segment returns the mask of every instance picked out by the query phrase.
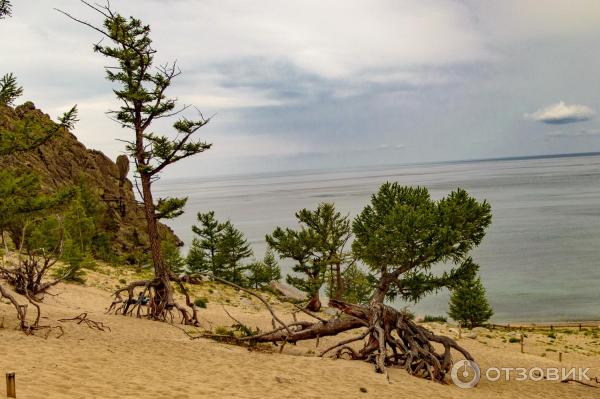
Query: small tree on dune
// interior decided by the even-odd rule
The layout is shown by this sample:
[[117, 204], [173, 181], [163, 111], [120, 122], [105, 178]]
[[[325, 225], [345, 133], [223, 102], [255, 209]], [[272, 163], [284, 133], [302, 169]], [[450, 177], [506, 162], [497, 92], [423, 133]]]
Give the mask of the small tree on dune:
[[262, 261], [255, 261], [248, 265], [247, 281], [249, 286], [258, 289], [262, 288], [267, 285], [272, 281], [279, 281], [281, 278], [281, 270], [271, 250], [268, 250], [265, 255]]
[[451, 318], [468, 328], [472, 328], [483, 325], [492, 317], [494, 313], [486, 298], [486, 290], [481, 282], [480, 278], [473, 278], [462, 282], [456, 287], [452, 291], [449, 304], [449, 309], [448, 313]]
[[297, 276], [287, 275], [288, 283], [308, 293], [310, 299], [306, 309], [317, 311], [321, 308], [321, 304], [319, 292], [325, 280], [326, 273], [329, 267], [336, 277], [334, 282], [336, 295], [341, 295], [342, 280], [341, 273], [342, 264], [346, 261], [346, 254], [343, 249], [351, 234], [350, 222], [347, 217], [340, 214], [331, 203], [322, 203], [314, 210], [303, 209], [296, 213], [296, 217], [301, 226], [299, 230], [277, 228], [272, 234], [266, 236], [267, 243], [283, 258], [293, 259], [296, 263], [293, 267], [293, 271], [297, 273]]
[[225, 279], [239, 285], [244, 285], [244, 275], [249, 266], [241, 261], [253, 255], [249, 244], [241, 231], [236, 228], [230, 221], [222, 222], [216, 219], [214, 211], [205, 213], [198, 213], [197, 218], [200, 224], [192, 226], [192, 231], [198, 236], [194, 238], [187, 257], [187, 263], [189, 271], [196, 273], [208, 272], [217, 277]]
[[245, 273], [249, 266], [240, 262], [244, 259], [252, 256], [253, 252], [250, 248], [250, 246], [242, 232], [237, 229], [228, 221], [223, 229], [222, 236], [218, 243], [216, 256], [217, 262], [220, 266], [220, 274], [222, 274], [223, 278], [235, 284], [241, 285], [245, 285]]
[[144, 204], [147, 232], [154, 269], [154, 280], [135, 282], [115, 294], [117, 302], [121, 301], [120, 292], [127, 291], [129, 301], [134, 301], [133, 288], [143, 287], [144, 291], [149, 291], [151, 299], [149, 317], [164, 320], [173, 306], [179, 310], [186, 324], [197, 324], [196, 311], [185, 290], [186, 304], [193, 309], [191, 317], [184, 307], [175, 302], [170, 282], [174, 281], [182, 287], [180, 280], [169, 268], [164, 259], [158, 227], [158, 220], [177, 217], [183, 213], [186, 198], [161, 198], [155, 201], [152, 185], [167, 167], [179, 161], [208, 150], [212, 145], [200, 140], [194, 140], [196, 132], [210, 121], [201, 115], [197, 121], [179, 117], [173, 124], [173, 134], [163, 135], [153, 132], [152, 128], [155, 121], [177, 115], [188, 107], [177, 108], [177, 100], [166, 96], [166, 92], [180, 72], [175, 62], [156, 66], [155, 59], [156, 51], [152, 46], [150, 27], [135, 17], [125, 18], [107, 6], [95, 5], [82, 0], [84, 4], [104, 18], [104, 24], [99, 27], [76, 18], [63, 11], [57, 10], [75, 21], [93, 29], [107, 39], [106, 45], [102, 40], [94, 46], [94, 50], [115, 62], [106, 69], [106, 78], [119, 86], [113, 91], [121, 104], [119, 110], [109, 112], [122, 127], [131, 130], [134, 139], [127, 141], [126, 149], [134, 163], [136, 183]]
[[214, 211], [210, 211], [205, 213], [198, 212], [197, 219], [200, 225], [192, 225], [192, 231], [198, 236], [193, 239], [187, 259], [189, 269], [193, 272], [210, 272], [216, 276], [219, 272], [220, 267], [217, 262], [217, 257], [218, 245], [222, 237], [225, 224], [220, 222], [216, 219]]

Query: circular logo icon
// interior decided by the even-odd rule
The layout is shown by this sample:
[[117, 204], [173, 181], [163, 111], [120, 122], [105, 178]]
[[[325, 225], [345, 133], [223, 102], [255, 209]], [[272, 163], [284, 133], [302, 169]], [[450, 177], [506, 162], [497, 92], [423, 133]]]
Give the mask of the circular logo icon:
[[451, 378], [454, 384], [461, 388], [467, 389], [475, 387], [478, 383], [480, 379], [481, 375], [480, 369], [476, 362], [465, 359], [457, 362], [453, 366], [451, 372]]

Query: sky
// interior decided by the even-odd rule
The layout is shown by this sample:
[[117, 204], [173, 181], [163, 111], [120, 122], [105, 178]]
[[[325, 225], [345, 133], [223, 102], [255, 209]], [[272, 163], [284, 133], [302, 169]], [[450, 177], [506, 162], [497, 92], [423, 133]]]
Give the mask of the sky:
[[[493, 1], [383, 0], [111, 0], [112, 8], [126, 16], [136, 16], [151, 25], [157, 64], [177, 60], [182, 72], [167, 94], [195, 107], [214, 119], [199, 131], [199, 137], [214, 144], [210, 151], [172, 166], [165, 174], [169, 177], [180, 177], [428, 162], [547, 154], [600, 151], [600, 49], [600, 1], [513, 0]], [[81, 115], [73, 133], [89, 148], [99, 149], [113, 159], [124, 151], [122, 141], [132, 135], [109, 119], [104, 112], [119, 106], [112, 93], [114, 85], [104, 79], [104, 67], [111, 62], [91, 50], [100, 37], [97, 32], [71, 21], [52, 8], [57, 7], [99, 26], [102, 18], [76, 0], [14, 0], [12, 18], [0, 21], [0, 73], [14, 72], [26, 91], [21, 101], [30, 100], [54, 118], [76, 103]], [[169, 122], [153, 126], [157, 133], [171, 133]]]

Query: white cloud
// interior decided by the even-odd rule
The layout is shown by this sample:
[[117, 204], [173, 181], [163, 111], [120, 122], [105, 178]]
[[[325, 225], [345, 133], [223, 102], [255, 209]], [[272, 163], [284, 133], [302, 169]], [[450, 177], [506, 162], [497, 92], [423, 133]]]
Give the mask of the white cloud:
[[548, 124], [564, 124], [590, 120], [595, 114], [594, 110], [584, 105], [575, 104], [569, 105], [560, 100], [560, 102], [538, 110], [530, 114], [526, 114], [525, 117], [532, 120]]

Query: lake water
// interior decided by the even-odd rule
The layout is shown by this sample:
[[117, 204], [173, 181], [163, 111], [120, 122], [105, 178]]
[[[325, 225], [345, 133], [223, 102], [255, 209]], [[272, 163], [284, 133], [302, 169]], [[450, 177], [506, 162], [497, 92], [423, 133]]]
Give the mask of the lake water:
[[[358, 214], [384, 181], [396, 181], [406, 185], [426, 186], [436, 200], [459, 186], [480, 200], [487, 199], [492, 205], [493, 221], [483, 242], [473, 253], [474, 260], [480, 264], [480, 272], [495, 314], [495, 322], [533, 321], [600, 320], [600, 156], [573, 156], [564, 157], [363, 168], [169, 180], [162, 180], [156, 184], [158, 196], [189, 196], [185, 215], [168, 223], [185, 243], [189, 244], [193, 237], [191, 230], [197, 212], [214, 210], [219, 219], [229, 219], [244, 233], [252, 244], [256, 257], [261, 258], [265, 249], [264, 236], [278, 226], [296, 227], [294, 212], [301, 208], [314, 208], [320, 202], [334, 202], [339, 210], [353, 217]], [[417, 314], [446, 314], [449, 293], [441, 292], [413, 306]], [[289, 269], [289, 264], [283, 264], [284, 273]]]

